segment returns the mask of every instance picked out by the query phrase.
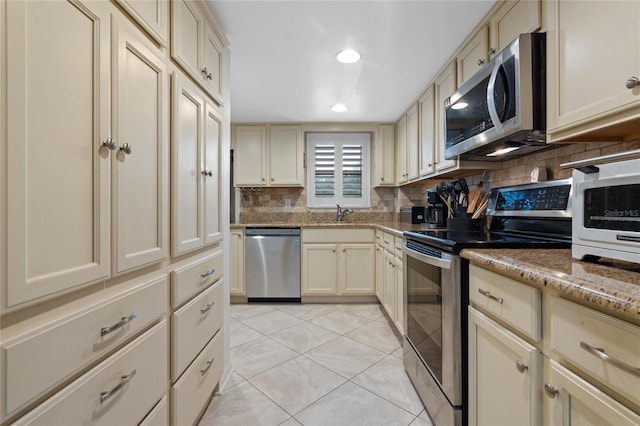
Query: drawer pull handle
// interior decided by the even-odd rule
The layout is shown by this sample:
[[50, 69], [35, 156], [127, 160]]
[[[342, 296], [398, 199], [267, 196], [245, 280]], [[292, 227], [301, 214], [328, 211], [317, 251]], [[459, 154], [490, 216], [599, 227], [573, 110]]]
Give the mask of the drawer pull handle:
[[605, 353], [605, 350], [602, 348], [597, 348], [583, 341], [580, 342], [580, 347], [605, 362], [613, 365], [619, 368], [636, 376], [640, 376], [640, 368], [636, 368]]
[[501, 304], [504, 302], [504, 299], [500, 297], [497, 297], [493, 295], [489, 292], [479, 288], [478, 291], [481, 294], [491, 299], [496, 301]]
[[214, 302], [212, 302], [208, 304], [204, 308], [200, 310], [201, 314], [203, 314], [210, 310], [214, 305]]
[[518, 371], [518, 372], [523, 373], [528, 369], [528, 367], [525, 363], [520, 360], [517, 360], [516, 363], [516, 367]]
[[558, 394], [559, 392], [557, 388], [547, 383], [545, 383], [544, 386], [544, 390], [548, 397], [553, 398], [555, 398]]
[[200, 273], [201, 278], [205, 278], [211, 275], [215, 272], [215, 269], [213, 268], [209, 270], [201, 274]]
[[101, 337], [102, 337], [114, 331], [123, 327], [131, 321], [137, 317], [137, 313], [133, 312], [132, 314], [126, 317], [122, 317], [120, 322], [117, 323], [109, 327], [105, 327], [101, 328], [100, 333]]
[[200, 370], [201, 374], [202, 375], [204, 376], [210, 368], [212, 365], [215, 359], [215, 357], [214, 357], [209, 361], [207, 361], [206, 366], [204, 369]]
[[124, 387], [136, 374], [136, 369], [133, 369], [130, 374], [121, 376], [120, 383], [112, 389], [108, 391], [102, 392], [100, 394], [100, 403], [104, 402], [110, 398]]

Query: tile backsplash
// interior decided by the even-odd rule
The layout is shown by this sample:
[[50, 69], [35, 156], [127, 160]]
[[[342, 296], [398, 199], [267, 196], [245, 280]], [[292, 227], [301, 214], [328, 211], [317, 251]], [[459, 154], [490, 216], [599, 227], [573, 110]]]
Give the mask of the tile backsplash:
[[[570, 177], [573, 170], [560, 168], [560, 164], [640, 148], [640, 140], [628, 142], [595, 142], [560, 144], [555, 144], [546, 150], [503, 162], [500, 169], [488, 170], [484, 176], [482, 172], [472, 173], [465, 177], [471, 189], [482, 179], [486, 188], [516, 185], [530, 182], [530, 173], [533, 167], [542, 167], [546, 169], [548, 181]], [[240, 192], [241, 200], [240, 223], [298, 222], [335, 222], [335, 209], [311, 209], [307, 207], [307, 192], [305, 188], [245, 188]], [[434, 187], [438, 182], [452, 180], [445, 177], [432, 178], [396, 188], [372, 188], [371, 193], [371, 207], [367, 209], [359, 209], [352, 215], [346, 215], [344, 221], [349, 222], [373, 222], [394, 221], [401, 206], [424, 205], [426, 190]], [[288, 199], [292, 207], [284, 207]]]

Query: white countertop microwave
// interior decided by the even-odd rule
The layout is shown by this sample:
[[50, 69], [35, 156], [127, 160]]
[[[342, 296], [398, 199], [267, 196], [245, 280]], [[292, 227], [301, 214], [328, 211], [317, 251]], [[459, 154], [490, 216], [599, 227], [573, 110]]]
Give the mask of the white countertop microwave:
[[[618, 154], [591, 160], [568, 163], [562, 166], [574, 167], [573, 176], [573, 192], [572, 253], [573, 258], [583, 259], [603, 257], [631, 262], [640, 263], [640, 149], [626, 153]], [[638, 158], [603, 164], [598, 163], [607, 159], [616, 159], [633, 157], [638, 154]]]

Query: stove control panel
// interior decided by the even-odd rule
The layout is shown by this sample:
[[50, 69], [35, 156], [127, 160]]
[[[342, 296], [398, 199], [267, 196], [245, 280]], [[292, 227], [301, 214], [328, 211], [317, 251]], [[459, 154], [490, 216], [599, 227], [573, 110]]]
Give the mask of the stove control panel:
[[571, 217], [572, 179], [564, 179], [500, 188], [494, 188], [490, 192], [487, 215], [494, 216], [519, 216], [554, 217]]

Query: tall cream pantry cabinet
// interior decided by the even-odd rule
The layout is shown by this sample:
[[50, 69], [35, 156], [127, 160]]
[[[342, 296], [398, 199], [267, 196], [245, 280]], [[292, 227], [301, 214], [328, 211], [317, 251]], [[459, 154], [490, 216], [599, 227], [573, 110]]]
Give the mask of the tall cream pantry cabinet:
[[[171, 58], [171, 44], [179, 40], [169, 27], [171, 0], [23, 0], [0, 2], [0, 247], [0, 424], [177, 424], [175, 418], [196, 420], [226, 371], [225, 338], [225, 234], [225, 188], [229, 143], [229, 113], [223, 106], [228, 78], [226, 40], [203, 2], [189, 1], [206, 25], [197, 33], [207, 40], [213, 31], [218, 52], [218, 100], [204, 80], [191, 83], [180, 63]], [[216, 325], [195, 340], [193, 327], [178, 327], [188, 306], [198, 313], [210, 304], [210, 308], [198, 317]], [[199, 104], [197, 116], [176, 114], [184, 104], [177, 94], [185, 92]], [[209, 361], [210, 369], [197, 386], [186, 387], [188, 371], [200, 371]], [[180, 377], [170, 373], [179, 353], [185, 372]], [[180, 341], [192, 342], [188, 352], [175, 349]], [[188, 179], [176, 179], [181, 173], [195, 175]]]

